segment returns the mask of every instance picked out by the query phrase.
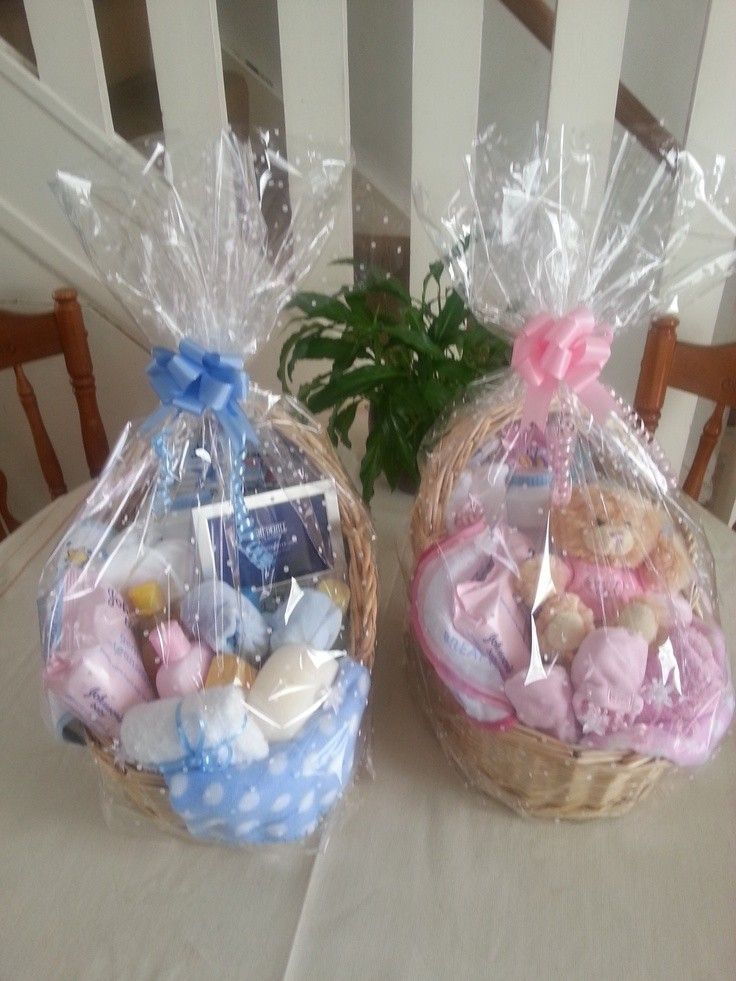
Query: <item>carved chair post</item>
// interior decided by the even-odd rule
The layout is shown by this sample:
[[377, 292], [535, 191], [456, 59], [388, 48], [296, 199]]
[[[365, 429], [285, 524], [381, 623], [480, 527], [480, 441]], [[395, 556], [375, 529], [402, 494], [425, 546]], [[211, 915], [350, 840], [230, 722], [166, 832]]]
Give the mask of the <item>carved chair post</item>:
[[14, 365], [14, 370], [18, 395], [27, 418], [43, 475], [53, 499], [58, 497], [67, 492], [67, 488], [59, 461], [42, 418], [34, 390], [29, 381], [21, 365]]
[[99, 476], [109, 453], [109, 446], [97, 403], [95, 382], [92, 363], [87, 340], [87, 334], [76, 292], [70, 289], [61, 289], [54, 292], [54, 307], [62, 349], [78, 407], [84, 449], [91, 477]]
[[717, 404], [714, 411], [705, 424], [691, 468], [683, 484], [683, 491], [695, 500], [698, 500], [711, 456], [717, 445], [722, 431], [723, 417], [726, 408], [725, 404]]
[[4, 472], [0, 470], [0, 541], [4, 539], [7, 535], [19, 527], [19, 523], [9, 511], [7, 503], [7, 480]]
[[651, 434], [657, 429], [668, 385], [716, 404], [703, 430], [691, 468], [683, 484], [683, 491], [697, 501], [700, 494], [710, 459], [720, 440], [726, 409], [736, 407], [736, 343], [714, 346], [700, 345], [677, 340], [678, 319], [671, 315], [654, 320], [648, 334], [634, 404], [636, 410]]
[[668, 379], [677, 341], [678, 318], [671, 316], [665, 316], [654, 321], [648, 333], [634, 403], [635, 408], [650, 433], [654, 433], [659, 423], [668, 383]]
[[[40, 314], [26, 314], [8, 310], [0, 310], [0, 370], [13, 368], [19, 398], [30, 428], [42, 472], [52, 498], [56, 498], [67, 490], [60, 464], [41, 415], [36, 395], [24, 367], [28, 363], [63, 354], [77, 404], [86, 459], [92, 477], [98, 476], [105, 463], [109, 448], [97, 401], [94, 376], [82, 313], [74, 289], [58, 289], [54, 295], [54, 309]], [[0, 522], [8, 532], [19, 525], [7, 508], [7, 480], [0, 474]]]

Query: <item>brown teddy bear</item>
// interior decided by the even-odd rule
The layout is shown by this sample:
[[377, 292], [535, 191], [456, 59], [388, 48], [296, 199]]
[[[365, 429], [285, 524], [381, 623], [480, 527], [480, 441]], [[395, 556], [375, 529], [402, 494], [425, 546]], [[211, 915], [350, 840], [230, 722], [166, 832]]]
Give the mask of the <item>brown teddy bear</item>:
[[650, 645], [667, 623], [670, 605], [667, 599], [685, 589], [691, 579], [691, 566], [683, 541], [673, 529], [665, 512], [638, 494], [620, 487], [592, 484], [575, 487], [568, 504], [550, 509], [551, 555], [538, 555], [522, 564], [517, 582], [519, 594], [535, 615], [536, 631], [542, 653], [569, 660], [585, 636], [596, 626], [620, 626], [641, 634]]

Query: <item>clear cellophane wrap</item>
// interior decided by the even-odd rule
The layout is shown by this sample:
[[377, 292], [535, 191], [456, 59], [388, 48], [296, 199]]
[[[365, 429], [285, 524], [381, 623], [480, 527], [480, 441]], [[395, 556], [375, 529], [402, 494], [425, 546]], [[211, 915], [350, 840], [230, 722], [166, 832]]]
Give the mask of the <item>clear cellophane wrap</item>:
[[[439, 736], [469, 778], [519, 809], [566, 816], [564, 796], [551, 786], [548, 797], [561, 802], [545, 810], [545, 789], [533, 804], [534, 786], [519, 794], [479, 758], [478, 747], [494, 733], [530, 732], [543, 738], [532, 745], [554, 745], [568, 768], [588, 750], [691, 766], [708, 760], [731, 722], [734, 700], [725, 641], [720, 625], [713, 562], [703, 534], [657, 447], [633, 413], [598, 377], [612, 347], [627, 330], [646, 330], [655, 315], [673, 312], [729, 275], [736, 260], [735, 171], [721, 156], [704, 168], [691, 153], [674, 149], [654, 159], [627, 135], [613, 148], [607, 181], [597, 177], [594, 155], [576, 134], [536, 132], [530, 151], [515, 155], [493, 129], [477, 140], [467, 160], [467, 181], [443, 217], [418, 187], [416, 201], [453, 281], [477, 318], [514, 344], [511, 368], [472, 386], [427, 441], [422, 484], [413, 517], [413, 555], [409, 635]], [[513, 759], [533, 778], [527, 748]]]
[[288, 160], [267, 133], [256, 146], [225, 132], [205, 147], [181, 148], [171, 155], [159, 144], [146, 161], [129, 152], [114, 159], [114, 177], [58, 172], [53, 188], [97, 272], [155, 347], [147, 373], [163, 405], [144, 422], [126, 426], [101, 475], [44, 569], [39, 595], [44, 687], [50, 720], [57, 734], [89, 742], [109, 797], [181, 834], [240, 845], [316, 842], [348, 785], [365, 745], [365, 717], [375, 636], [376, 580], [371, 523], [319, 424], [296, 403], [250, 385], [243, 363], [264, 343], [299, 282], [312, 268], [332, 228], [342, 186], [350, 170], [345, 155], [292, 146]]

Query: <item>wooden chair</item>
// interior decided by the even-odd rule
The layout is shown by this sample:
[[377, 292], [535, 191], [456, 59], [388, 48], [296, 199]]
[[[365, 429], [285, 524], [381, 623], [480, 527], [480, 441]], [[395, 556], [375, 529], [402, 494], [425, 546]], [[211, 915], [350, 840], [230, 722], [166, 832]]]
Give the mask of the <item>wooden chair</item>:
[[[98, 407], [93, 369], [82, 313], [74, 289], [59, 289], [53, 294], [54, 308], [51, 312], [33, 315], [26, 315], [0, 310], [0, 370], [12, 367], [15, 374], [17, 391], [28, 421], [41, 468], [52, 498], [56, 498], [67, 490], [60, 464], [41, 416], [35, 393], [23, 369], [24, 364], [48, 357], [63, 354], [77, 403], [84, 449], [90, 476], [96, 477], [103, 467], [109, 452], [108, 442]], [[7, 480], [0, 470], [0, 539], [19, 525], [7, 507]]]
[[715, 408], [704, 427], [693, 463], [682, 489], [696, 501], [699, 497], [708, 463], [720, 437], [725, 409], [736, 407], [736, 344], [713, 346], [696, 345], [677, 340], [678, 317], [666, 316], [654, 320], [648, 334], [634, 403], [634, 407], [651, 433], [656, 430], [667, 390], [670, 386], [707, 399], [715, 403]]

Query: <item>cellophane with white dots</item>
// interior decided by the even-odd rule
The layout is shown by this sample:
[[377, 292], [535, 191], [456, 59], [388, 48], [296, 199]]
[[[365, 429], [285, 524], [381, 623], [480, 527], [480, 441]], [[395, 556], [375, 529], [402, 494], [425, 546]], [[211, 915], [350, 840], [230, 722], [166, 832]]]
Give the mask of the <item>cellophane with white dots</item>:
[[280, 313], [318, 257], [334, 223], [340, 195], [350, 170], [348, 155], [291, 140], [288, 160], [271, 133], [246, 144], [228, 130], [204, 147], [154, 145], [147, 160], [128, 147], [84, 173], [58, 172], [52, 187], [94, 267], [153, 345], [156, 370], [166, 375], [161, 408], [142, 422], [126, 425], [101, 474], [44, 568], [38, 599], [42, 644], [42, 678], [47, 720], [59, 738], [92, 744], [108, 789], [106, 813], [116, 819], [121, 807], [142, 824], [148, 809], [157, 823], [202, 840], [254, 846], [316, 845], [367, 752], [367, 708], [375, 621], [373, 535], [367, 513], [332, 451], [321, 425], [296, 402], [250, 384], [242, 366], [267, 339]]
[[[724, 280], [736, 263], [736, 180], [732, 163], [716, 155], [707, 166], [689, 152], [671, 146], [654, 155], [631, 136], [616, 137], [604, 175], [596, 167], [597, 156], [579, 133], [536, 131], [529, 146], [517, 151], [493, 128], [477, 140], [467, 158], [467, 181], [443, 213], [419, 187], [415, 198], [453, 284], [477, 318], [515, 344], [511, 369], [475, 383], [427, 439], [414, 530], [409, 633], [423, 683], [441, 709], [433, 719], [439, 738], [458, 762], [458, 717], [479, 734], [521, 726], [582, 750], [627, 751], [689, 767], [709, 760], [731, 722], [734, 702], [726, 639], [720, 626], [713, 562], [693, 504], [681, 494], [663, 454], [632, 409], [597, 378], [609, 345], [625, 347], [636, 330], [641, 338], [655, 317], [674, 314]], [[584, 382], [574, 372], [587, 343], [604, 356]], [[502, 799], [523, 811], [523, 802], [508, 794]], [[639, 363], [630, 364], [632, 391]]]

